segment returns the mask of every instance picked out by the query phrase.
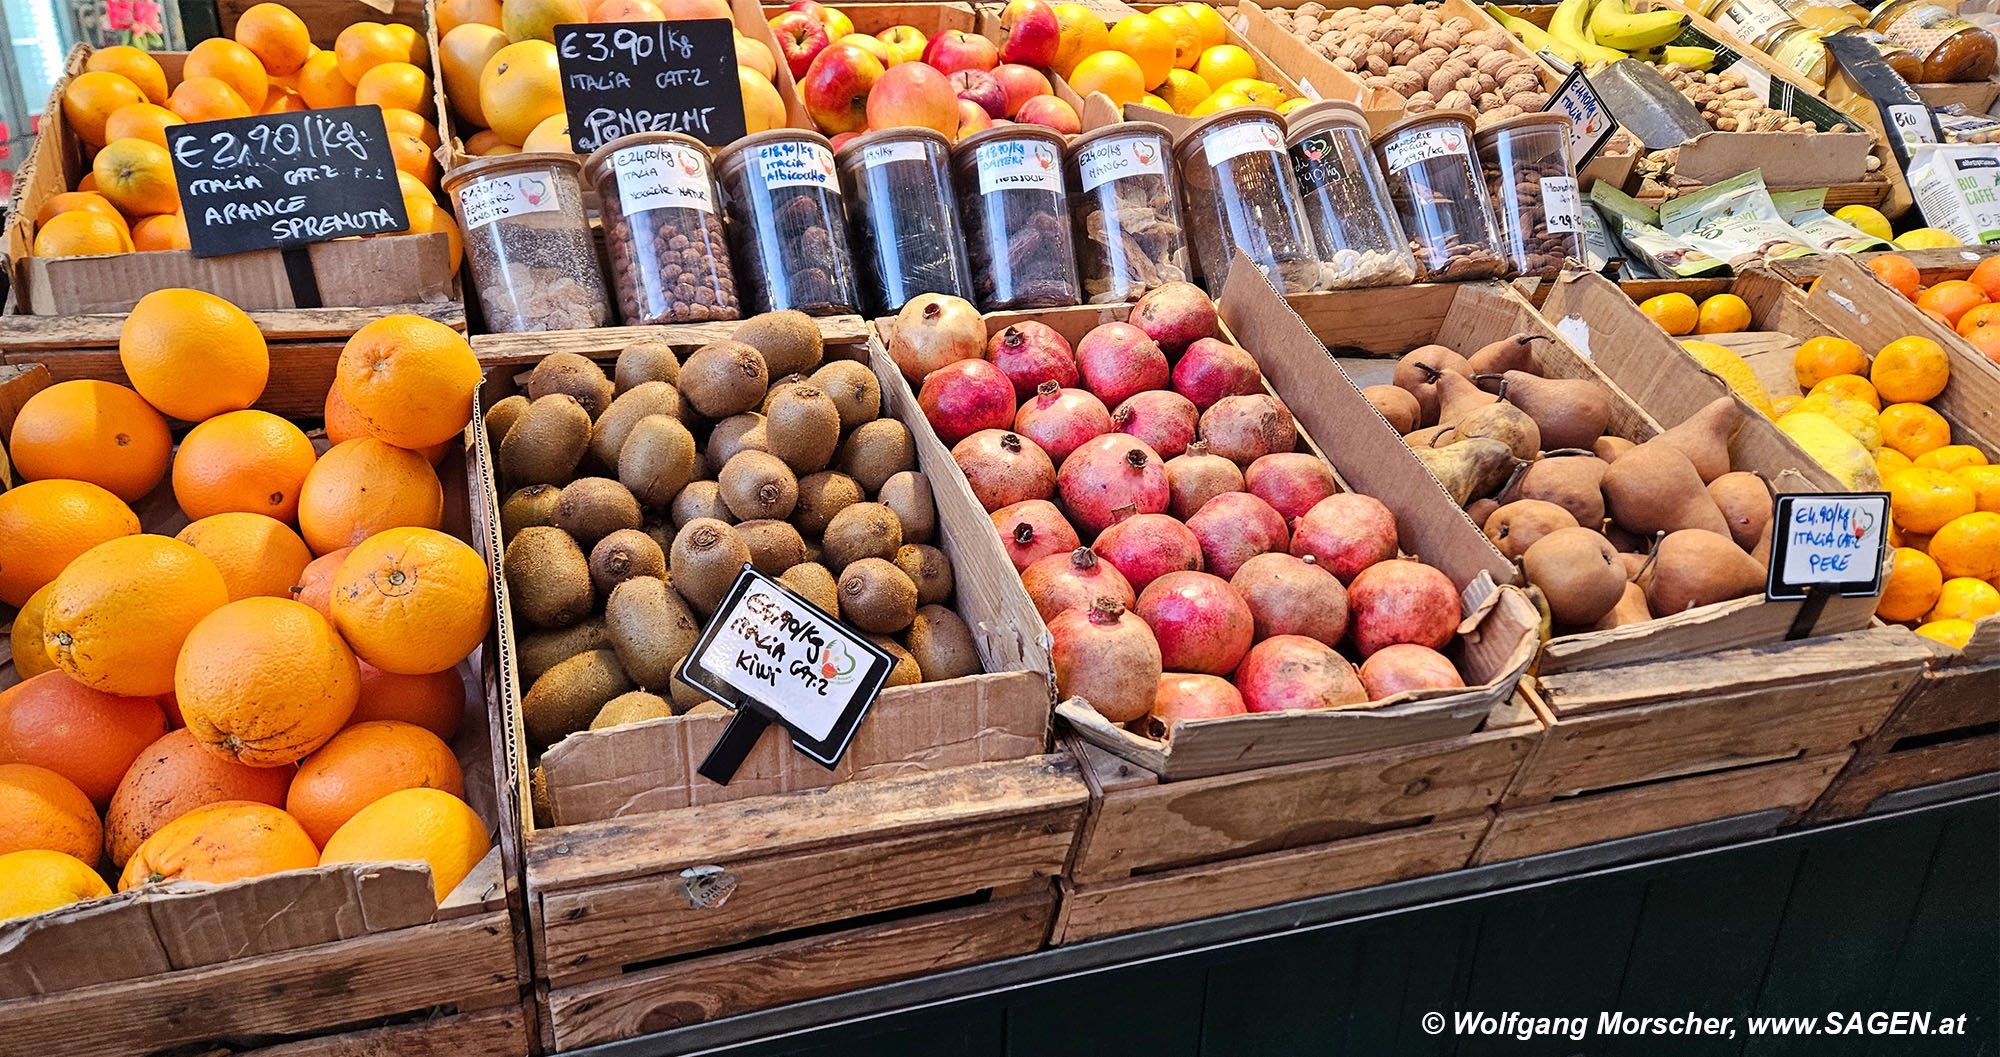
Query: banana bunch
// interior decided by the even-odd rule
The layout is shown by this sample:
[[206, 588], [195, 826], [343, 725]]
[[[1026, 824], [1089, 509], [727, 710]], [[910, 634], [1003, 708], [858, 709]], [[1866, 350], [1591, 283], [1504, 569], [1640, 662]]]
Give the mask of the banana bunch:
[[1633, 57], [1658, 64], [1677, 63], [1704, 71], [1716, 61], [1713, 49], [1670, 45], [1687, 25], [1687, 15], [1672, 10], [1633, 11], [1627, 0], [1560, 0], [1545, 30], [1488, 2], [1487, 12], [1532, 51], [1548, 52], [1572, 64], [1589, 68]]

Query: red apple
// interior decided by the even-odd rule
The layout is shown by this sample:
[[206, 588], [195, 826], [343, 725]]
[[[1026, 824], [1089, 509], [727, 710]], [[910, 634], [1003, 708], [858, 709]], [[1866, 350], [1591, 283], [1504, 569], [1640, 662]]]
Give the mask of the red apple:
[[851, 33], [836, 39], [833, 43], [857, 47], [872, 54], [886, 67], [892, 64], [890, 51], [887, 45], [876, 37], [858, 33]]
[[960, 98], [957, 102], [959, 122], [956, 138], [961, 140], [974, 133], [993, 127], [993, 119], [980, 104], [965, 98]]
[[940, 34], [931, 40], [923, 55], [924, 62], [946, 75], [965, 69], [992, 70], [998, 63], [998, 53], [995, 44], [985, 37], [962, 30], [951, 30]]
[[888, 46], [890, 53], [890, 65], [921, 60], [928, 42], [927, 36], [912, 26], [906, 25], [897, 25], [879, 32], [876, 36]]
[[828, 7], [823, 10], [822, 22], [827, 28], [831, 39], [836, 39], [856, 32], [852, 19], [837, 9]]
[[772, 18], [770, 24], [784, 58], [794, 77], [802, 77], [814, 60], [828, 45], [830, 41], [826, 28], [808, 13], [797, 11], [786, 11]]
[[862, 134], [857, 132], [845, 132], [833, 136], [830, 140], [830, 146], [837, 152], [850, 142], [858, 138]]
[[1017, 111], [1016, 118], [1023, 123], [1042, 125], [1067, 135], [1074, 135], [1081, 131], [1079, 116], [1073, 107], [1062, 99], [1052, 95], [1045, 95], [1030, 99]]
[[806, 14], [823, 25], [827, 24], [824, 14], [826, 7], [817, 0], [795, 0], [787, 5], [786, 12], [800, 12]]
[[1000, 61], [1038, 67], [1050, 65], [1055, 59], [1060, 43], [1060, 25], [1052, 6], [1044, 0], [1009, 0], [1000, 17], [1001, 42], [998, 50]]
[[873, 90], [884, 76], [884, 67], [872, 54], [851, 45], [842, 44], [825, 47], [814, 60], [799, 83], [800, 97], [815, 122], [827, 133], [857, 132], [869, 127]]
[[873, 129], [909, 126], [932, 128], [949, 137], [954, 137], [960, 122], [956, 96], [946, 75], [926, 63], [904, 63], [881, 72], [877, 63], [878, 79], [866, 98], [866, 126]]
[[1006, 116], [1013, 117], [1028, 100], [1040, 95], [1052, 95], [1052, 86], [1047, 77], [1040, 71], [1024, 65], [1008, 63], [995, 67], [992, 73], [1006, 91], [1007, 99]]
[[991, 73], [981, 70], [961, 70], [951, 75], [950, 80], [958, 98], [962, 100], [969, 100], [981, 106], [989, 118], [1006, 116], [1007, 93], [1004, 87]]

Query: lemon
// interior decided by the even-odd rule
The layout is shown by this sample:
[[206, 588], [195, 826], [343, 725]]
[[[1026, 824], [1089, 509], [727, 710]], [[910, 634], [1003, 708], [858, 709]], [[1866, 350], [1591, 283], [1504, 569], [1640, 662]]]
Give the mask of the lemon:
[[1894, 238], [1892, 227], [1888, 219], [1879, 211], [1869, 206], [1856, 204], [1842, 207], [1834, 212], [1834, 217], [1873, 237], [1887, 241]]
[[1926, 227], [1910, 230], [1893, 241], [1898, 248], [1912, 250], [1956, 247], [1962, 244], [1955, 236], [1944, 230]]
[[1216, 91], [1235, 92], [1247, 97], [1253, 104], [1276, 107], [1286, 99], [1282, 89], [1274, 83], [1253, 77], [1236, 78], [1216, 87]]
[[1164, 99], [1152, 93], [1147, 93], [1138, 100], [1136, 105], [1144, 106], [1169, 113], [1175, 113], [1173, 107]]
[[1748, 305], [1739, 295], [1725, 293], [1712, 296], [1700, 302], [1696, 334], [1709, 334], [1737, 333], [1746, 330], [1752, 322]]
[[1222, 110], [1251, 104], [1251, 99], [1237, 92], [1218, 91], [1214, 93], [1190, 111], [1188, 116], [1197, 117], [1204, 117]]
[[1655, 296], [1646, 300], [1639, 306], [1642, 313], [1662, 327], [1669, 335], [1682, 336], [1692, 332], [1699, 320], [1698, 309], [1693, 299], [1685, 293], [1674, 292]]
[[1316, 101], [1303, 97], [1298, 97], [1287, 100], [1281, 104], [1277, 108], [1281, 115], [1289, 115], [1294, 111], [1309, 105]]
[[1216, 90], [1193, 71], [1177, 68], [1169, 72], [1166, 80], [1157, 93], [1159, 99], [1168, 105], [1163, 108], [1179, 114], [1186, 114]]
[[1203, 52], [1195, 67], [1195, 72], [1208, 84], [1219, 85], [1238, 78], [1254, 77], [1258, 71], [1256, 60], [1243, 48], [1230, 44], [1223, 44], [1209, 48]]

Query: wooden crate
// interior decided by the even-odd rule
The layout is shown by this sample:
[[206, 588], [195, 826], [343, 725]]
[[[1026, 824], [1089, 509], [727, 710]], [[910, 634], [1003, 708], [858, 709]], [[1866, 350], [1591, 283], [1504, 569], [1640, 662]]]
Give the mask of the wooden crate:
[[1944, 248], [1913, 250], [1893, 249], [1855, 254], [1817, 253], [1773, 262], [1769, 269], [1802, 286], [1807, 286], [1825, 272], [1830, 262], [1835, 259], [1852, 260], [1865, 266], [1874, 258], [1891, 253], [1910, 261], [1918, 270], [1921, 284], [1929, 285], [1945, 279], [1966, 278], [1982, 259], [2000, 252], [2000, 246], [1957, 246]]

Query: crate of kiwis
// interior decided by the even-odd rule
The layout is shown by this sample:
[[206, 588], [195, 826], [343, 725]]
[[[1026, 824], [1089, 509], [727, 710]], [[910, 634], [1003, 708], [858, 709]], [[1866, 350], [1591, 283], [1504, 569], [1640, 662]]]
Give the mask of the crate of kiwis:
[[[888, 414], [859, 329], [784, 311], [702, 328], [623, 328], [574, 332], [488, 356], [489, 372], [481, 392], [484, 470], [502, 550], [498, 609], [515, 681], [501, 695], [534, 767], [532, 791], [541, 826], [556, 825], [826, 786], [838, 782], [1037, 755], [1047, 745], [1050, 697], [1045, 649], [1016, 632], [1023, 625], [987, 583], [1010, 571], [1001, 555], [941, 520], [909, 428]], [[897, 660], [889, 682], [838, 768], [829, 771], [767, 736], [726, 787], [694, 773], [732, 715], [673, 676], [746, 562], [868, 635]]]

